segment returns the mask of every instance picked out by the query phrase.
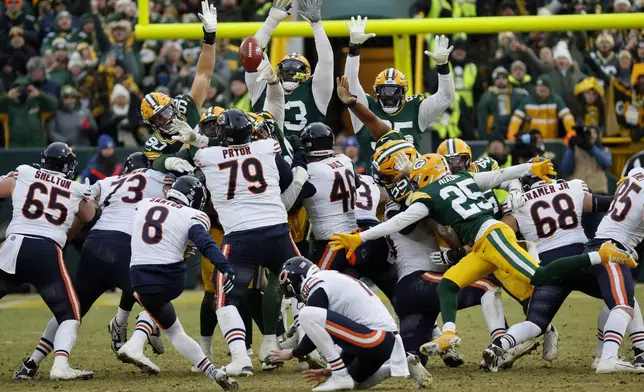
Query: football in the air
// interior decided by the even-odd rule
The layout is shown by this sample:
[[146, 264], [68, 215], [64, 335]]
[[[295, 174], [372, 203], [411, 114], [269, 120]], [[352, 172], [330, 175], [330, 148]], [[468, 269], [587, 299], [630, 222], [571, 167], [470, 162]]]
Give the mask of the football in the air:
[[255, 72], [259, 66], [263, 58], [264, 54], [260, 44], [257, 39], [252, 36], [245, 38], [239, 49], [239, 62], [244, 68], [247, 72]]

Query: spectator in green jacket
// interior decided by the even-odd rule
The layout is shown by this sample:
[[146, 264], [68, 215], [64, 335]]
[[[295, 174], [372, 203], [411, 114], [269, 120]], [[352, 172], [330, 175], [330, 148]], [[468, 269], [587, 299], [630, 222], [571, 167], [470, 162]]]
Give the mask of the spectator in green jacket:
[[4, 148], [23, 147], [44, 147], [47, 143], [45, 128], [45, 123], [54, 113], [58, 105], [58, 100], [54, 97], [42, 92], [31, 84], [26, 78], [18, 78], [6, 95], [0, 97], [0, 121], [3, 125], [4, 131], [2, 136]]
[[530, 95], [535, 96], [535, 90], [534, 81], [531, 75], [527, 74], [527, 68], [524, 62], [520, 60], [515, 60], [511, 65], [510, 75], [509, 75], [508, 79], [512, 88], [514, 92], [525, 95], [526, 96]]
[[71, 75], [68, 69], [69, 56], [68, 49], [68, 42], [63, 38], [56, 38], [53, 43], [53, 51], [54, 62], [47, 71], [48, 77], [60, 86], [68, 85], [72, 83]]
[[87, 13], [80, 16], [80, 28], [71, 35], [71, 42], [78, 43], [84, 42], [94, 47], [99, 53], [109, 49], [110, 44], [109, 39], [104, 31], [98, 15]]
[[494, 81], [494, 85], [489, 87], [487, 92], [481, 98], [478, 104], [477, 111], [477, 115], [479, 135], [480, 140], [485, 140], [488, 134], [495, 133], [506, 134], [512, 113], [518, 106], [524, 95], [515, 91], [508, 81], [508, 71], [502, 67], [497, 67], [493, 72], [492, 77]]
[[64, 38], [67, 43], [70, 40], [73, 32], [73, 26], [72, 15], [68, 11], [64, 11], [56, 14], [56, 24], [53, 31], [48, 34], [44, 39], [42, 44], [40, 48], [42, 54], [47, 49], [52, 48], [55, 38]]

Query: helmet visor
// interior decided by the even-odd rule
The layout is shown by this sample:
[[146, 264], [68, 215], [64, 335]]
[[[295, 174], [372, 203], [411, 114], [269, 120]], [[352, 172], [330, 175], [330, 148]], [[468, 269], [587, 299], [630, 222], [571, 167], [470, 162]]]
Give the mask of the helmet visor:
[[456, 174], [469, 169], [469, 157], [464, 155], [457, 155], [451, 156], [446, 158], [447, 161], [452, 174]]
[[306, 80], [306, 66], [301, 62], [297, 60], [285, 60], [278, 68], [278, 74], [282, 81], [289, 82], [296, 82], [300, 83]]
[[383, 107], [399, 107], [401, 104], [404, 97], [404, 89], [402, 86], [388, 85], [385, 85], [376, 87], [376, 92], [378, 99]]
[[172, 124], [171, 122], [174, 117], [175, 112], [172, 104], [169, 104], [157, 113], [150, 118], [149, 121], [153, 128], [157, 129], [164, 133], [170, 133], [172, 130]]

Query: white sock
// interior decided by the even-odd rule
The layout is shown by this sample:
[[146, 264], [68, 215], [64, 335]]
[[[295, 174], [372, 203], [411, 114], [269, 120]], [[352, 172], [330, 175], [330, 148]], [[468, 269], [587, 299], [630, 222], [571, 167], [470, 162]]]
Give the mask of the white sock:
[[117, 324], [120, 325], [127, 325], [129, 316], [130, 316], [131, 311], [127, 311], [122, 309], [119, 307], [117, 311], [115, 319]]
[[456, 330], [455, 323], [451, 322], [447, 322], [443, 324], [443, 332], [447, 331], [456, 332]]
[[356, 389], [367, 389], [379, 384], [391, 376], [390, 364], [384, 364], [371, 376], [368, 379], [361, 383], [356, 383]]
[[146, 343], [150, 334], [151, 334], [154, 327], [154, 322], [150, 316], [146, 311], [142, 311], [138, 316], [136, 326], [134, 331], [127, 344], [135, 347], [137, 351], [143, 352], [145, 343]]
[[432, 340], [438, 338], [441, 334], [441, 329], [437, 326], [439, 325], [435, 324], [434, 325], [432, 332]]
[[485, 292], [481, 298], [481, 310], [491, 336], [493, 340], [506, 332], [503, 302], [501, 298], [501, 290], [498, 286]]
[[54, 345], [55, 354], [54, 365], [63, 362], [67, 364], [70, 353], [77, 339], [80, 322], [74, 319], [72, 320], [64, 320], [59, 326], [55, 334]]
[[54, 342], [57, 330], [59, 326], [57, 321], [55, 317], [52, 317], [49, 321], [41, 337], [38, 345], [31, 355], [29, 359], [34, 361], [38, 367], [42, 361], [54, 348]]
[[187, 335], [184, 330], [178, 318], [173, 325], [164, 331], [167, 334], [168, 338], [177, 351], [192, 364], [204, 371], [211, 362], [206, 357], [198, 343]]
[[605, 325], [604, 334], [604, 342], [602, 350], [601, 359], [608, 359], [612, 357], [617, 357], [619, 347], [621, 344], [626, 329], [632, 318], [623, 306], [615, 307], [611, 310]]
[[528, 321], [523, 322], [519, 323], [512, 326], [508, 329], [505, 335], [501, 336], [500, 341], [504, 350], [507, 350], [541, 334], [541, 329], [537, 325], [532, 322]]
[[325, 309], [314, 307], [305, 307], [301, 309], [299, 316], [300, 325], [305, 333], [315, 345], [320, 352], [324, 355], [328, 362], [332, 371], [339, 375], [344, 375], [348, 374], [344, 363], [330, 335], [325, 328], [327, 313]]
[[597, 357], [601, 357], [603, 347], [604, 337], [604, 330], [606, 322], [610, 313], [610, 311], [606, 305], [604, 304], [601, 309], [598, 316], [597, 335], [597, 343], [595, 355]]
[[635, 298], [633, 307], [634, 313], [633, 318], [627, 327], [627, 331], [633, 346], [634, 347], [644, 351], [644, 323], [639, 305], [637, 300]]
[[238, 359], [244, 359], [248, 358], [245, 341], [246, 337], [245, 327], [242, 319], [236, 307], [231, 305], [230, 305], [219, 308], [216, 312], [219, 325], [224, 337], [228, 344], [232, 359], [234, 361]]
[[[213, 337], [212, 335], [210, 336], [200, 336], [200, 346], [202, 350], [206, 356], [211, 355], [212, 355], [212, 349]], [[208, 358], [211, 359], [212, 361], [212, 358]]]

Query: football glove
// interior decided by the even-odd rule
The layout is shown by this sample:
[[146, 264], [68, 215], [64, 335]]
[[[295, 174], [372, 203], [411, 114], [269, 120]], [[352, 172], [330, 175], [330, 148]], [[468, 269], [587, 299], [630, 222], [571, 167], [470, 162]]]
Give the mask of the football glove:
[[457, 264], [451, 260], [450, 261], [449, 254], [448, 255], [449, 250], [443, 250], [439, 251], [431, 252], [430, 256], [430, 260], [434, 265], [451, 266], [455, 264]]
[[517, 212], [519, 209], [525, 205], [525, 201], [523, 197], [522, 198], [523, 194], [521, 191], [517, 190], [511, 190], [506, 200], [507, 203], [509, 200], [509, 206], [512, 210], [513, 212]]
[[165, 166], [166, 170], [182, 173], [187, 173], [194, 172], [195, 168], [187, 161], [183, 159], [175, 157], [170, 157], [165, 160]]
[[233, 289], [234, 285], [235, 276], [234, 272], [231, 270], [223, 273], [224, 279], [223, 291], [227, 294]]
[[181, 141], [182, 143], [192, 145], [199, 148], [207, 147], [209, 142], [209, 138], [196, 132], [190, 125], [183, 121], [177, 118], [172, 120], [172, 125], [174, 129], [176, 129], [179, 135], [172, 136], [172, 139], [175, 140]]
[[331, 247], [331, 251], [338, 251], [346, 248], [346, 258], [349, 259], [354, 252], [362, 243], [362, 239], [359, 233], [355, 231], [351, 234], [343, 233], [334, 233], [330, 238], [329, 244]]
[[410, 175], [412, 167], [412, 165], [407, 155], [402, 151], [398, 151], [394, 156], [395, 161], [394, 166], [395, 169], [406, 177]]
[[289, 10], [291, 6], [292, 0], [277, 0], [273, 1], [273, 5], [269, 11], [269, 17], [279, 23], [284, 20], [290, 15]]
[[292, 170], [293, 178], [293, 182], [300, 185], [304, 185], [308, 180], [309, 176], [308, 172], [305, 167], [298, 166], [294, 166]]
[[322, 0], [300, 0], [299, 5], [299, 9], [298, 11], [301, 17], [307, 21], [312, 24], [321, 21], [321, 12]]
[[552, 183], [552, 180], [547, 176], [549, 175], [554, 176], [558, 173], [554, 170], [554, 166], [550, 160], [540, 160], [538, 154], [534, 161], [531, 165], [530, 170], [532, 174], [538, 177], [543, 180], [547, 183]]
[[217, 29], [217, 11], [215, 5], [209, 5], [208, 0], [203, 0], [201, 3], [202, 9], [202, 13], [198, 13], [198, 16], [202, 22], [203, 28], [206, 33], [215, 33]]
[[356, 45], [362, 44], [369, 39], [374, 37], [377, 35], [374, 33], [365, 34], [365, 30], [368, 18], [366, 17], [362, 20], [361, 16], [357, 16], [357, 20], [355, 17], [351, 17], [351, 21], [347, 21], [346, 24], [349, 31], [350, 39], [350, 43]]
[[453, 45], [448, 47], [449, 43], [449, 39], [444, 35], [440, 35], [435, 38], [434, 52], [427, 50], [424, 53], [429, 57], [434, 60], [437, 65], [447, 64], [449, 56], [453, 49]]
[[279, 80], [270, 62], [265, 59], [263, 59], [258, 68], [259, 75], [257, 79], [258, 82], [264, 80], [269, 84], [273, 85], [274, 84], [278, 84]]

